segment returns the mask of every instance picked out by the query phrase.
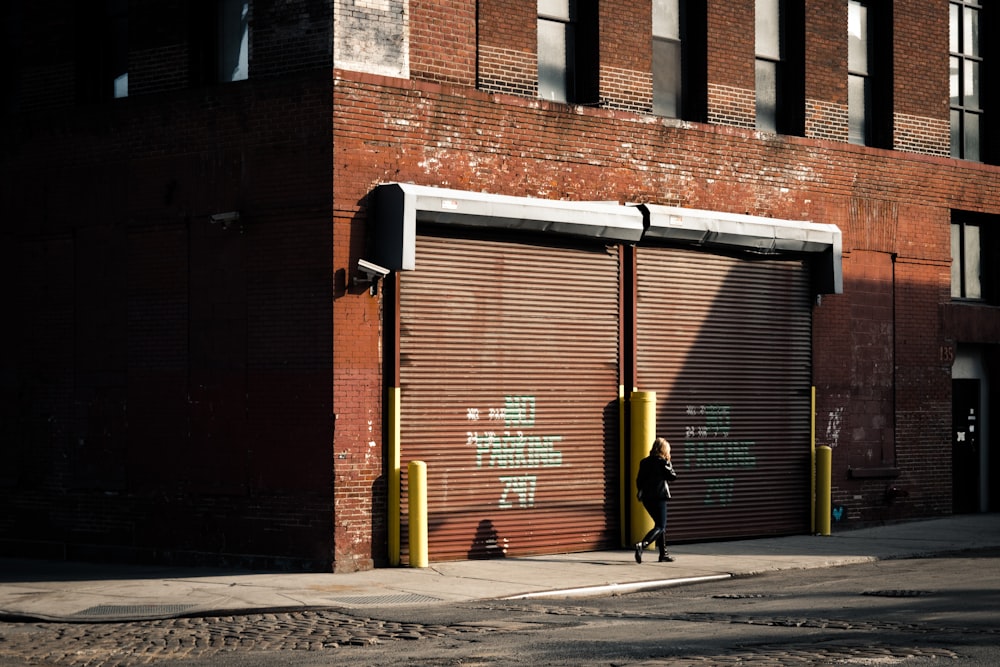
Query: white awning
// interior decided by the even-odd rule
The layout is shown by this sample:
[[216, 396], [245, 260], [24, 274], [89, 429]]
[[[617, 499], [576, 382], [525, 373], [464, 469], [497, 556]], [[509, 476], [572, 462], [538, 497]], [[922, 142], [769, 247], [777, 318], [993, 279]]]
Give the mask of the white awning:
[[391, 183], [377, 187], [375, 194], [375, 216], [378, 248], [373, 249], [376, 262], [394, 270], [411, 270], [415, 268], [415, 247], [416, 222], [446, 224], [473, 227], [522, 230], [633, 243], [641, 239], [643, 232], [643, 217], [641, 212], [612, 202], [593, 202], [550, 200], [500, 195], [397, 183]]
[[373, 258], [378, 264], [392, 270], [414, 270], [416, 266], [415, 250], [417, 222], [497, 229], [521, 230], [636, 244], [647, 242], [664, 242], [723, 252], [738, 252], [757, 257], [804, 258], [811, 262], [816, 292], [840, 294], [843, 290], [841, 232], [835, 225], [645, 204], [624, 206], [614, 202], [568, 201], [509, 196], [398, 183], [377, 186], [373, 194], [375, 232]]
[[825, 293], [842, 293], [842, 241], [840, 229], [835, 225], [763, 217], [647, 204], [638, 206], [646, 212], [648, 225], [643, 239], [656, 239], [713, 250], [736, 251], [763, 258], [804, 257], [811, 259], [817, 291]]

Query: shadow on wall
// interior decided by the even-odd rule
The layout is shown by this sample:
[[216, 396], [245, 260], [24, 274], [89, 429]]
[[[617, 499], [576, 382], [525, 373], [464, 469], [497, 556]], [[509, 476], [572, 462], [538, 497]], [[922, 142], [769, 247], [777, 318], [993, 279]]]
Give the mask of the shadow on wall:
[[506, 541], [500, 537], [491, 520], [485, 519], [479, 522], [473, 542], [468, 554], [468, 559], [473, 560], [498, 559], [506, 558], [507, 546]]

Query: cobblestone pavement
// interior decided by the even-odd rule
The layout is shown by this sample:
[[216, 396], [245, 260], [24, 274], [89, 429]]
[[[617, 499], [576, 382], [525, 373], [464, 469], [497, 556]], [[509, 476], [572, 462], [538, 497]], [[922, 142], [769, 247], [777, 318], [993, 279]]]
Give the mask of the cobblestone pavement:
[[335, 651], [344, 646], [362, 646], [382, 642], [399, 641], [482, 633], [491, 629], [473, 624], [431, 625], [400, 623], [353, 617], [333, 611], [305, 611], [285, 613], [170, 619], [140, 622], [117, 623], [55, 623], [37, 622], [0, 624], [0, 657], [25, 659], [26, 664], [51, 664], [96, 667], [116, 665], [140, 665], [178, 658], [207, 658], [223, 652], [248, 651]]
[[[94, 667], [143, 665], [178, 659], [210, 660], [218, 654], [251, 651], [299, 651], [328, 652], [332, 658], [344, 648], [437, 638], [480, 640], [484, 633], [525, 631], [530, 624], [501, 620], [447, 624], [401, 623], [353, 616], [331, 610], [172, 619], [121, 623], [50, 623], [44, 622], [0, 623], [0, 661], [16, 659], [27, 665], [60, 665]], [[502, 602], [472, 605], [468, 608], [504, 619], [527, 619], [554, 615], [582, 622], [627, 618], [707, 624], [740, 624], [852, 631], [850, 640], [826, 642], [821, 647], [810, 643], [762, 645], [705, 656], [651, 660], [629, 664], [653, 667], [660, 665], [750, 664], [759, 665], [897, 664], [908, 658], [960, 658], [954, 651], [926, 646], [928, 637], [961, 639], [966, 634], [980, 638], [986, 633], [1000, 640], [1000, 629], [974, 630], [867, 620], [859, 622], [832, 618], [700, 613], [667, 614], [611, 611], [581, 606]], [[887, 646], [882, 639], [887, 636], [913, 639], [909, 642]]]

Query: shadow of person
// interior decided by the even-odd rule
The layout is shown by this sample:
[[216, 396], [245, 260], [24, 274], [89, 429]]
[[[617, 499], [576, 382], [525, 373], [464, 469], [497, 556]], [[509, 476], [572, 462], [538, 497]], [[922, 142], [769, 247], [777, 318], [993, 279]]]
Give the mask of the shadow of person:
[[468, 559], [472, 560], [483, 559], [498, 559], [506, 557], [507, 545], [505, 540], [501, 540], [491, 520], [486, 519], [479, 522], [473, 542], [468, 554]]

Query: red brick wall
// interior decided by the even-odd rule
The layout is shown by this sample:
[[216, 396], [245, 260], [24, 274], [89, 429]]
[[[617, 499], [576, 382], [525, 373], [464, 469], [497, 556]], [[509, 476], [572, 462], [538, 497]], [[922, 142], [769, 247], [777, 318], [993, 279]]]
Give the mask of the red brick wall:
[[949, 23], [947, 7], [942, 3], [929, 3], [918, 0], [904, 0], [893, 4], [895, 50], [894, 55], [894, 147], [900, 150], [947, 156], [950, 151], [948, 61]]
[[537, 97], [537, 4], [528, 2], [510, 3], [499, 0], [479, 0], [478, 5], [478, 87], [483, 90]]
[[[640, 201], [835, 223], [844, 231], [844, 295], [826, 295], [815, 309], [814, 357], [819, 444], [834, 444], [836, 501], [847, 505], [849, 521], [946, 513], [950, 508], [950, 479], [926, 459], [948, 449], [950, 425], [950, 368], [938, 356], [948, 338], [939, 313], [949, 298], [947, 219], [951, 207], [999, 210], [994, 170], [949, 160], [790, 137], [757, 140], [752, 131], [698, 125], [676, 128], [646, 122], [643, 116], [601, 109], [562, 111], [563, 107], [510, 97], [494, 98], [476, 91], [427, 86], [341, 72], [336, 88], [337, 201], [361, 201], [376, 183], [395, 180], [516, 195], [593, 200]], [[902, 476], [890, 481], [910, 494], [889, 504], [885, 493], [890, 480], [850, 478], [849, 469], [898, 466]], [[357, 234], [363, 227], [363, 209], [341, 213]], [[372, 136], [391, 137], [392, 151], [369, 140]]]
[[806, 0], [805, 5], [807, 31], [805, 37], [806, 60], [809, 64], [805, 73], [805, 136], [818, 139], [840, 141], [848, 141], [847, 88], [847, 3], [832, 3], [819, 0]]
[[[714, 124], [748, 128], [754, 128], [756, 120], [755, 99], [755, 63], [754, 0], [737, 0], [732, 2], [711, 3], [708, 8], [707, 24], [708, 40], [708, 121]], [[742, 26], [734, 31], [733, 26]]]
[[808, 27], [805, 37], [806, 60], [809, 64], [806, 70], [805, 85], [805, 95], [807, 99], [815, 99], [834, 104], [847, 105], [847, 42], [848, 18], [847, 3], [832, 3], [821, 0], [805, 0], [805, 22]]
[[707, 24], [708, 40], [708, 81], [716, 85], [754, 90], [755, 86], [754, 62], [755, 52], [755, 0], [734, 0], [730, 2], [712, 3], [708, 8]]
[[411, 34], [410, 41], [410, 74], [412, 78], [451, 83], [474, 87], [476, 83], [476, 3], [458, 0], [411, 0], [409, 5]]
[[898, 113], [947, 120], [949, 83], [948, 78], [949, 12], [944, 3], [924, 2], [920, 0], [900, 0], [893, 3], [894, 39], [897, 47], [894, 51], [894, 104]]
[[600, 95], [602, 106], [650, 114], [652, 107], [652, 51], [651, 6], [646, 3], [628, 3], [602, 2], [599, 9], [602, 32], [599, 46], [601, 57], [600, 68], [601, 72]]
[[[191, 89], [180, 71], [187, 46], [180, 22], [166, 21], [135, 41], [131, 99], [75, 108], [68, 2], [44, 12], [31, 4], [25, 12], [39, 29], [23, 38], [20, 108], [28, 113], [0, 128], [5, 145], [0, 182], [4, 219], [5, 297], [16, 306], [18, 327], [3, 330], [3, 441], [19, 443], [0, 454], [1, 539], [64, 554], [120, 550], [145, 557], [264, 559], [348, 570], [385, 562], [383, 297], [352, 283], [371, 239], [366, 198], [376, 185], [394, 180], [523, 196], [658, 203], [837, 224], [844, 232], [844, 295], [827, 295], [813, 311], [818, 443], [834, 445], [834, 494], [852, 522], [947, 513], [951, 485], [941, 455], [950, 445], [950, 366], [942, 347], [1000, 330], [995, 309], [950, 305], [947, 249], [950, 209], [1000, 212], [1000, 177], [993, 168], [937, 157], [947, 145], [946, 3], [895, 3], [897, 152], [847, 145], [837, 127], [845, 100], [841, 8], [808, 0], [808, 137], [760, 137], [754, 131], [753, 0], [710, 4], [708, 12], [709, 124], [665, 123], [639, 112], [649, 80], [647, 9], [630, 3], [602, 3], [602, 109], [547, 103], [536, 99], [535, 3], [482, 2], [410, 3], [411, 81], [331, 70], [328, 2], [254, 2], [250, 81]], [[209, 213], [240, 209], [243, 231], [208, 225]], [[897, 479], [850, 476], [848, 471], [886, 464], [901, 471]], [[890, 482], [909, 492], [890, 503], [885, 493]]]

